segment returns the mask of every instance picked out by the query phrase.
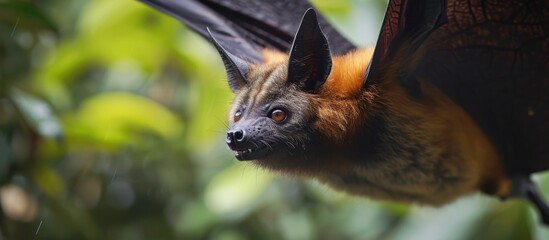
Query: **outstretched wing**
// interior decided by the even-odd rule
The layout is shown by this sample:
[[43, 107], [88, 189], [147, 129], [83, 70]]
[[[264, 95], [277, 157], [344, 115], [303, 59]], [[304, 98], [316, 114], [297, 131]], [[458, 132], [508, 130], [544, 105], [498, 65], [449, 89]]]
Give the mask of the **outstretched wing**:
[[[366, 82], [375, 81], [383, 75], [384, 66], [400, 59], [409, 59], [420, 51], [420, 60], [409, 69], [404, 69], [400, 74], [401, 80], [405, 86], [413, 88], [418, 78], [427, 79], [439, 88], [467, 111], [494, 143], [503, 157], [508, 174], [525, 174], [549, 169], [549, 0], [434, 0], [430, 1], [410, 0], [395, 0], [390, 2]], [[429, 11], [417, 11], [420, 7]], [[406, 51], [401, 50], [406, 45]]]
[[[221, 0], [187, 0], [183, 1], [171, 0], [138, 0], [178, 19], [204, 37], [208, 36], [206, 29], [208, 27], [222, 46], [233, 54], [251, 61], [261, 61], [260, 50], [266, 47], [286, 52], [291, 48], [292, 41], [304, 12], [312, 6], [305, 0], [284, 0], [270, 1], [236, 0], [227, 1]], [[352, 44], [338, 33], [323, 17], [319, 15], [319, 22], [329, 42], [333, 42], [331, 49], [334, 54], [343, 54], [355, 48]]]

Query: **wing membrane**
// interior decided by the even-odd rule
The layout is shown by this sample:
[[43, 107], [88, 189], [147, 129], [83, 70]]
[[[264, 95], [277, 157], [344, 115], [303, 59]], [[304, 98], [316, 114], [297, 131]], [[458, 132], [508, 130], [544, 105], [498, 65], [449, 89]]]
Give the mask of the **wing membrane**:
[[[265, 47], [285, 51], [289, 51], [294, 36], [296, 32], [301, 18], [306, 10], [313, 7], [307, 1], [299, 0], [260, 1], [246, 0], [234, 0], [230, 1], [216, 0], [188, 0], [184, 1], [170, 0], [139, 0], [180, 20], [202, 36], [207, 37], [206, 27], [209, 27], [216, 38], [228, 51], [240, 57], [255, 61], [260, 61], [260, 50]], [[329, 41], [333, 43], [331, 49], [334, 54], [343, 54], [355, 48], [352, 44], [337, 32], [323, 17], [319, 16], [320, 24]]]

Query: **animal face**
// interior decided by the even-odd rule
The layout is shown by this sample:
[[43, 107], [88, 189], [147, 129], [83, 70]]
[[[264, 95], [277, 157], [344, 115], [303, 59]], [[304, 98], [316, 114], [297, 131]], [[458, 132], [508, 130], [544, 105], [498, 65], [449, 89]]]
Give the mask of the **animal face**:
[[309, 142], [311, 131], [310, 127], [315, 118], [312, 106], [310, 93], [303, 92], [296, 84], [287, 83], [287, 64], [272, 64], [251, 69], [246, 79], [246, 83], [235, 92], [236, 96], [229, 114], [229, 129], [227, 133], [227, 145], [234, 151], [236, 159], [245, 160], [268, 159], [268, 157], [293, 155], [304, 149]]
[[300, 148], [304, 150], [310, 140], [311, 124], [314, 120], [315, 106], [313, 100], [330, 74], [332, 63], [332, 59], [326, 38], [320, 29], [315, 12], [311, 9], [306, 13], [296, 34], [292, 48], [289, 55], [265, 50], [263, 62], [259, 64], [250, 63], [226, 51], [215, 39], [210, 33], [212, 42], [220, 54], [227, 70], [227, 77], [230, 88], [236, 95], [229, 117], [229, 127], [226, 140], [227, 144], [235, 153], [235, 157], [240, 160], [262, 159], [274, 156], [296, 155]]

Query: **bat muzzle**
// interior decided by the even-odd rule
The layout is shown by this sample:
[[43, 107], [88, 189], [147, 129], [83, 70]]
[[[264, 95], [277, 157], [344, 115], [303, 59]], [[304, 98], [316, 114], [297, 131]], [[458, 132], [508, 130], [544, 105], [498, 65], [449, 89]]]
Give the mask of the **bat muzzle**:
[[263, 158], [269, 155], [273, 151], [272, 147], [265, 144], [260, 141], [254, 141], [252, 137], [243, 129], [235, 129], [227, 131], [226, 142], [229, 147], [234, 153], [235, 157], [239, 160], [255, 160]]

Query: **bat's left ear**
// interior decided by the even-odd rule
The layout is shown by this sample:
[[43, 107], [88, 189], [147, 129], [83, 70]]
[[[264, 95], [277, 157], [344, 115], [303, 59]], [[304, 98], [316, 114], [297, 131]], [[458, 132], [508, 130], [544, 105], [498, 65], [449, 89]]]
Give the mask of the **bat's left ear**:
[[236, 56], [225, 50], [212, 34], [208, 27], [207, 29], [210, 40], [217, 50], [220, 55], [225, 66], [226, 71], [227, 75], [227, 80], [230, 88], [233, 93], [236, 92], [244, 86], [245, 86], [247, 82], [245, 77], [248, 71], [249, 63], [243, 59]]
[[288, 71], [288, 83], [297, 84], [305, 91], [314, 93], [318, 91], [330, 74], [332, 63], [331, 55], [327, 40], [320, 28], [315, 11], [309, 8], [305, 13], [294, 39], [289, 58]]

